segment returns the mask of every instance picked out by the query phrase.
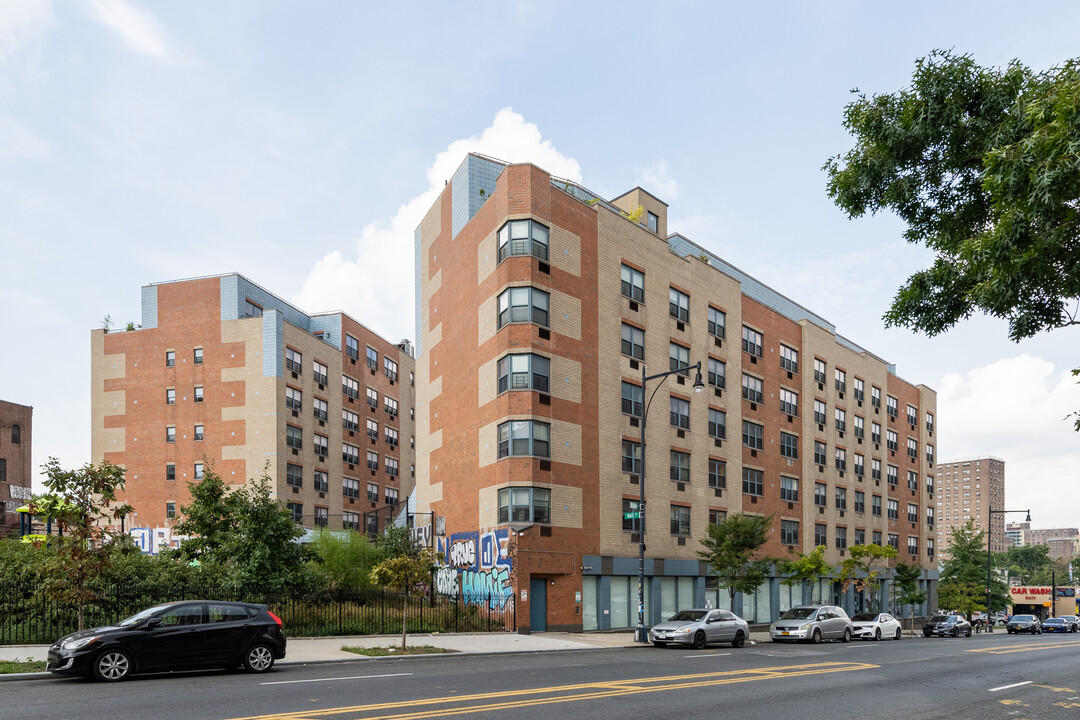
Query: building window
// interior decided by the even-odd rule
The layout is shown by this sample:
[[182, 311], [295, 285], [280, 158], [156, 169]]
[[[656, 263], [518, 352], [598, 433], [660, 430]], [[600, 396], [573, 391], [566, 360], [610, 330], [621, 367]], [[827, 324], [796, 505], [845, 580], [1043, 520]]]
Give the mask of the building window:
[[175, 367], [175, 351], [170, 350], [165, 352], [166, 358], [166, 367]]
[[622, 468], [623, 472], [633, 474], [640, 474], [641, 470], [641, 447], [640, 443], [624, 439], [622, 441]]
[[175, 405], [175, 389], [166, 389], [166, 405]]
[[623, 295], [632, 300], [639, 302], [643, 302], [644, 297], [643, 290], [644, 277], [643, 273], [624, 264], [621, 267], [621, 290]]
[[781, 475], [781, 482], [780, 497], [782, 501], [795, 502], [799, 502], [799, 494], [798, 490], [799, 480], [796, 478]]
[[871, 402], [872, 406], [876, 409], [880, 409], [881, 405], [881, 389], [875, 386], [872, 386], [872, 391]]
[[918, 556], [918, 538], [915, 536], [908, 536], [908, 551], [909, 555], [914, 556]]
[[888, 417], [895, 419], [898, 415], [898, 399], [890, 395], [887, 395], [886, 400], [886, 409]]
[[286, 347], [285, 352], [285, 369], [299, 375], [302, 373], [302, 355], [301, 353], [290, 348]]
[[325, 386], [328, 382], [328, 367], [324, 364], [318, 361], [313, 361], [313, 379], [317, 384]]
[[726, 314], [722, 311], [710, 306], [708, 309], [708, 333], [714, 337], [722, 339], [726, 337]]
[[888, 430], [886, 431], [887, 445], [887, 449], [893, 452], [898, 451], [898, 434], [894, 431]]
[[863, 380], [857, 377], [855, 377], [853, 381], [853, 393], [856, 400], [860, 402], [864, 401], [864, 392], [865, 386]]
[[826, 421], [827, 406], [825, 402], [815, 399], [814, 404], [814, 422], [820, 425], [824, 425]]
[[669, 468], [671, 480], [682, 483], [686, 483], [690, 482], [690, 454], [674, 450], [670, 450]]
[[528, 421], [516, 420], [502, 423], [498, 427], [498, 436], [499, 440], [498, 453], [499, 458], [511, 456], [532, 456], [546, 458], [550, 457], [550, 425], [539, 421]]
[[846, 450], [842, 448], [836, 448], [834, 453], [835, 467], [838, 471], [842, 472], [846, 471]]
[[290, 513], [293, 521], [298, 524], [302, 523], [303, 517], [303, 507], [302, 503], [294, 502], [287, 502], [286, 505], [287, 509]]
[[346, 511], [343, 514], [343, 529], [359, 531], [360, 527], [360, 518], [358, 513]]
[[814, 381], [820, 384], [824, 384], [826, 382], [827, 366], [825, 361], [815, 358], [814, 363]]
[[287, 472], [286, 479], [287, 485], [295, 487], [302, 487], [302, 467], [294, 464], [287, 464]]
[[550, 362], [548, 358], [532, 354], [511, 354], [500, 359], [497, 365], [499, 394], [512, 390], [534, 390], [544, 393], [549, 393]]
[[397, 477], [399, 474], [399, 462], [397, 459], [390, 457], [385, 457], [384, 460], [386, 474], [392, 477]]
[[785, 520], [781, 520], [781, 544], [785, 546], [797, 546], [799, 543], [799, 524], [797, 521]]
[[346, 349], [345, 347], [346, 355], [352, 360], [359, 360], [359, 343], [358, 339], [346, 334]]
[[838, 368], [834, 368], [834, 374], [835, 388], [837, 392], [842, 393], [846, 392], [846, 372]]
[[855, 415], [853, 418], [853, 428], [854, 434], [857, 439], [864, 439], [864, 420], [861, 416]]
[[287, 425], [286, 430], [286, 446], [295, 449], [302, 449], [303, 445], [302, 440], [302, 429], [291, 425]]
[[910, 523], [918, 523], [918, 505], [916, 504], [909, 503], [907, 507], [907, 518]]
[[906, 408], [907, 412], [907, 420], [910, 425], [914, 427], [918, 424], [918, 413], [917, 408], [909, 404]]
[[835, 490], [835, 508], [842, 511], [846, 511], [846, 488], [838, 487]]
[[834, 411], [835, 426], [836, 430], [842, 433], [846, 431], [846, 411], [839, 408], [835, 408]]
[[313, 438], [313, 446], [315, 455], [325, 457], [329, 455], [328, 448], [328, 444], [329, 440], [327, 436], [321, 435], [317, 433], [314, 433]]
[[203, 363], [203, 348], [199, 347], [193, 349], [193, 360], [194, 364], [199, 365]]
[[825, 443], [815, 440], [814, 445], [814, 463], [820, 466], [824, 466], [827, 461], [827, 448]]
[[398, 364], [388, 357], [384, 357], [384, 373], [391, 382], [396, 382], [398, 379]]
[[373, 371], [377, 370], [378, 366], [378, 351], [368, 345], [366, 348], [366, 363], [369, 369]]
[[641, 417], [642, 413], [643, 397], [643, 391], [640, 386], [624, 381], [622, 383], [622, 412], [633, 417]]
[[622, 354], [639, 360], [643, 360], [644, 349], [643, 345], [644, 341], [644, 331], [633, 326], [623, 323], [622, 328], [621, 350]]
[[873, 536], [872, 544], [879, 546], [883, 545], [882, 544], [882, 535], [881, 531], [872, 531], [872, 538]]
[[763, 403], [763, 381], [759, 378], [743, 373], [742, 380], [742, 397], [752, 403]]
[[930, 444], [926, 444], [926, 448], [927, 462], [932, 465], [934, 462], [934, 446]]
[[[379, 467], [378, 457], [379, 459], [378, 452], [372, 451], [367, 451], [366, 456], [367, 468], [372, 471], [377, 471]], [[358, 462], [358, 456], [357, 459]]]
[[815, 546], [822, 546], [827, 544], [827, 525], [823, 524], [815, 524]]
[[797, 459], [799, 454], [799, 440], [798, 436], [781, 431], [780, 434], [780, 455], [786, 458]]
[[916, 439], [908, 437], [907, 442], [907, 453], [911, 459], [915, 460], [918, 456], [918, 444]]
[[398, 447], [399, 443], [399, 435], [397, 430], [388, 426], [384, 428], [385, 436], [385, 442], [389, 445], [394, 448]]
[[872, 442], [876, 445], [880, 444], [881, 440], [881, 425], [876, 422], [872, 422]]
[[194, 433], [193, 431], [195, 441], [202, 441], [204, 438], [204, 424], [195, 424], [194, 427]]
[[174, 519], [176, 515], [176, 511], [175, 502], [170, 501], [166, 503], [166, 519]]
[[742, 490], [744, 494], [759, 496], [763, 496], [763, 472], [760, 470], [744, 467], [742, 473]]
[[899, 520], [898, 501], [894, 499], [890, 499], [887, 501], [888, 515], [888, 520]]
[[722, 389], [726, 387], [726, 362], [712, 358], [708, 359], [708, 382], [711, 386]]
[[166, 481], [174, 481], [176, 477], [175, 470], [175, 464], [169, 462], [166, 466]]
[[934, 430], [934, 417], [932, 413], [926, 412], [926, 427], [928, 432], [932, 434]]
[[827, 506], [827, 485], [823, 483], [815, 483], [814, 502], [815, 506], [823, 508]]
[[355, 432], [359, 430], [359, 416], [357, 413], [343, 409], [342, 414], [342, 425], [344, 429], [351, 432]]
[[856, 529], [854, 532], [854, 545], [865, 545], [865, 529]]
[[300, 390], [287, 386], [285, 387], [285, 402], [286, 408], [295, 411], [300, 411], [302, 408], [302, 393]]
[[378, 524], [378, 514], [372, 514], [370, 515], [365, 513], [366, 533], [373, 538], [377, 536], [379, 531]]
[[387, 414], [394, 418], [398, 417], [399, 411], [399, 405], [397, 400], [384, 395], [384, 408]]
[[726, 489], [726, 461], [712, 458], [709, 458], [709, 474], [708, 481], [709, 487], [716, 489]]
[[529, 523], [550, 524], [551, 490], [544, 488], [518, 487], [498, 489], [498, 520], [499, 524], [508, 523]]
[[782, 388], [780, 391], [780, 412], [793, 417], [798, 415], [798, 393]]
[[759, 424], [744, 420], [742, 424], [742, 442], [744, 446], [755, 450], [759, 450], [763, 449], [763, 426]]
[[326, 527], [328, 524], [328, 508], [316, 506], [314, 509], [314, 525], [317, 527]]
[[[861, 514], [865, 512], [865, 493], [861, 491], [855, 491], [854, 498], [854, 511]], [[859, 542], [855, 544], [864, 544]]]
[[835, 529], [835, 545], [837, 549], [847, 549], [847, 528], [842, 526], [837, 526]]
[[933, 559], [935, 552], [935, 540], [932, 538], [927, 538], [927, 552], [928, 558]]
[[669, 315], [682, 322], [688, 322], [689, 316], [689, 296], [674, 288], [669, 288]]
[[907, 471], [907, 481], [908, 489], [912, 491], [918, 491], [918, 476], [917, 472], [913, 471]]
[[651, 212], [647, 211], [646, 216], [647, 222], [647, 226], [650, 231], [654, 233], [659, 233], [658, 225], [659, 221], [658, 215]]
[[390, 506], [395, 506], [398, 502], [398, 491], [396, 488], [386, 487], [384, 490], [384, 499], [386, 504]]
[[359, 498], [359, 481], [353, 478], [343, 477], [342, 483], [343, 491], [343, 496], [347, 498]]
[[360, 452], [358, 447], [347, 443], [343, 443], [342, 457], [344, 462], [351, 465], [355, 465], [359, 463]]
[[328, 492], [328, 480], [329, 476], [326, 471], [319, 470], [315, 470], [313, 476], [314, 489], [319, 492]]
[[263, 308], [246, 298], [244, 306], [244, 317], [261, 317], [263, 314]]
[[856, 475], [861, 477], [864, 476], [864, 456], [858, 453], [854, 453], [854, 472]]
[[202, 480], [204, 476], [204, 464], [200, 462], [194, 464], [194, 472], [193, 472], [195, 480]]
[[932, 530], [934, 525], [935, 519], [935, 511], [934, 507], [928, 505], [926, 509], [926, 520], [928, 525]]
[[684, 370], [689, 367], [689, 349], [675, 343], [669, 343], [669, 370]]
[[367, 483], [366, 490], [368, 500], [372, 503], [378, 503], [379, 499], [379, 485], [376, 483]]
[[509, 256], [533, 256], [547, 261], [549, 253], [549, 228], [533, 220], [527, 219], [508, 221], [498, 232], [498, 260], [499, 264]]
[[317, 398], [313, 398], [313, 405], [314, 417], [318, 420], [324, 422], [328, 419], [328, 405], [327, 401]]
[[199, 403], [203, 402], [204, 398], [203, 393], [203, 386], [194, 386], [194, 402]]
[[514, 287], [506, 290], [498, 296], [498, 327], [501, 328], [508, 324], [523, 323], [533, 323], [543, 327], [548, 327], [549, 293], [530, 287]]
[[929, 494], [933, 495], [935, 489], [934, 482], [934, 476], [930, 475], [926, 475], [926, 487]]
[[882, 515], [882, 497], [879, 495], [872, 495], [872, 515], [879, 517]]
[[690, 507], [678, 505], [672, 505], [670, 512], [670, 533], [675, 536], [686, 537], [690, 535]]
[[366, 396], [367, 404], [372, 408], [377, 409], [379, 404], [378, 401], [379, 396], [377, 391], [370, 387], [366, 389]]
[[898, 467], [891, 465], [887, 465], [886, 471], [887, 475], [887, 481], [889, 485], [894, 487], [898, 485]]
[[761, 358], [763, 357], [763, 335], [759, 332], [743, 325], [742, 332], [742, 350], [750, 355]]
[[727, 518], [727, 513], [725, 510], [709, 509], [709, 523], [715, 525], [721, 524]]
[[684, 429], [689, 429], [689, 402], [675, 396], [669, 396], [670, 420], [670, 424], [674, 427]]
[[175, 443], [176, 435], [175, 426], [166, 426], [166, 443]]
[[708, 412], [708, 434], [715, 439], [726, 439], [726, 412], [721, 410], [710, 408]]
[[780, 365], [782, 369], [792, 373], [798, 373], [798, 351], [795, 349], [781, 343], [780, 348]]
[[342, 393], [352, 399], [358, 399], [359, 395], [359, 385], [358, 381], [343, 374], [342, 377]]

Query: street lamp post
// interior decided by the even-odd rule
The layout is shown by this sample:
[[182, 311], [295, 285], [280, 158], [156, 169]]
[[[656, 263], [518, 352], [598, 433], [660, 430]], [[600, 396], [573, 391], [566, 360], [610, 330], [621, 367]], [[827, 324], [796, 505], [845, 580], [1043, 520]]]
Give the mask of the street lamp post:
[[695, 369], [696, 373], [693, 388], [696, 393], [703, 392], [704, 384], [701, 373], [701, 361], [692, 365], [646, 376], [646, 366], [642, 363], [641, 389], [643, 401], [647, 380], [662, 379], [647, 402], [643, 404], [640, 428], [640, 461], [638, 518], [639, 522], [639, 573], [638, 596], [638, 621], [635, 631], [635, 642], [648, 643], [647, 631], [644, 621], [644, 595], [645, 543], [644, 539], [645, 529], [645, 519], [644, 515], [645, 501], [646, 448], [645, 435], [646, 421], [648, 410], [653, 398], [667, 377], [674, 374], [688, 376], [690, 369]]
[[1013, 511], [1007, 510], [995, 510], [991, 508], [988, 511], [987, 548], [987, 571], [986, 594], [986, 603], [987, 627], [988, 631], [992, 632], [993, 625], [990, 617], [991, 613], [990, 601], [991, 585], [991, 547], [992, 527], [993, 515], [1000, 514], [1026, 512], [1026, 522], [1031, 522], [1030, 509], [1023, 511], [1017, 510]]

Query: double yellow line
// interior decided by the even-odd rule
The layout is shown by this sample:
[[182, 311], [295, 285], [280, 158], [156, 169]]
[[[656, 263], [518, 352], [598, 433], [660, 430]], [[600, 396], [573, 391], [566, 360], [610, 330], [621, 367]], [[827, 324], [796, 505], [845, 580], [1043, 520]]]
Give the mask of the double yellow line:
[[1061, 648], [1074, 647], [1080, 646], [1080, 641], [1071, 641], [1059, 643], [1049, 643], [1015, 646], [1000, 646], [989, 648], [982, 648], [966, 650], [966, 652], [973, 652], [991, 654], [1007, 654], [1053, 650]]
[[396, 720], [434, 718], [470, 713], [511, 710], [541, 705], [602, 699], [648, 693], [767, 680], [781, 680], [795, 677], [872, 669], [880, 666], [864, 663], [829, 662], [694, 674], [620, 680], [444, 697], [290, 712], [233, 719], [238, 720], [303, 720], [347, 715], [357, 720]]

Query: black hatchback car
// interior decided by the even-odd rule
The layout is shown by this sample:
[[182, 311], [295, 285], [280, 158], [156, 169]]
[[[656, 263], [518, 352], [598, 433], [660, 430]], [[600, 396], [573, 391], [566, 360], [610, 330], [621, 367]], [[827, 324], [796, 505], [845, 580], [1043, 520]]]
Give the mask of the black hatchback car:
[[58, 675], [82, 675], [105, 681], [120, 681], [133, 674], [209, 668], [234, 668], [242, 666], [251, 672], [261, 673], [270, 670], [276, 660], [285, 658], [286, 642], [280, 619], [263, 605], [215, 601], [182, 601], [152, 607], [111, 626], [79, 631], [57, 641], [48, 651], [47, 670]]
[[930, 637], [935, 635], [957, 637], [964, 635], [971, 638], [972, 633], [972, 626], [963, 616], [951, 614], [947, 615], [940, 614], [929, 617], [923, 627], [923, 636]]

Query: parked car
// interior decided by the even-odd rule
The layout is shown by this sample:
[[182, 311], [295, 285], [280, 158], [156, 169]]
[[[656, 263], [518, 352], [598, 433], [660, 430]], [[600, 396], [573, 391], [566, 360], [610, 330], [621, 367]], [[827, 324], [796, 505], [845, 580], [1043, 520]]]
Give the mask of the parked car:
[[1008, 633], [1024, 633], [1041, 634], [1042, 630], [1040, 621], [1035, 615], [1027, 614], [1021, 614], [1019, 615], [1014, 615], [1008, 623], [1006, 627]]
[[271, 670], [276, 659], [285, 658], [286, 644], [281, 621], [263, 605], [233, 602], [203, 601], [185, 601], [163, 604], [149, 608], [112, 626], [83, 630], [61, 638], [48, 651], [47, 670], [58, 675], [82, 675], [109, 682], [124, 680], [132, 674], [203, 668], [232, 668], [242, 666], [251, 672], [260, 673]]
[[1005, 627], [1007, 623], [1008, 619], [1008, 615], [1003, 612], [995, 612], [990, 614], [991, 623], [995, 626]]
[[972, 626], [964, 616], [956, 614], [938, 614], [928, 618], [923, 627], [923, 633], [925, 637], [940, 636], [958, 637], [962, 635], [970, 638], [972, 634]]
[[851, 620], [843, 608], [832, 605], [806, 605], [792, 608], [785, 612], [770, 627], [770, 639], [775, 642], [806, 640], [817, 644], [825, 639], [838, 639], [845, 643], [850, 641], [853, 633]]
[[884, 637], [899, 640], [902, 635], [900, 622], [888, 613], [860, 613], [851, 617], [853, 637], [859, 639], [869, 639], [880, 640]]
[[735, 648], [742, 648], [749, 635], [748, 622], [728, 611], [720, 609], [690, 609], [680, 611], [664, 622], [657, 624], [649, 630], [649, 640], [657, 647], [663, 647], [670, 643], [691, 646], [700, 650], [710, 643], [730, 643]]
[[1069, 632], [1077, 632], [1080, 628], [1080, 617], [1072, 615], [1068, 615], [1064, 616], [1060, 616], [1069, 624]]
[[1054, 632], [1067, 633], [1071, 631], [1071, 625], [1065, 618], [1059, 617], [1053, 617], [1042, 620], [1041, 625], [1042, 632]]

